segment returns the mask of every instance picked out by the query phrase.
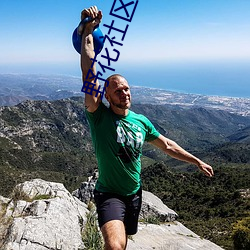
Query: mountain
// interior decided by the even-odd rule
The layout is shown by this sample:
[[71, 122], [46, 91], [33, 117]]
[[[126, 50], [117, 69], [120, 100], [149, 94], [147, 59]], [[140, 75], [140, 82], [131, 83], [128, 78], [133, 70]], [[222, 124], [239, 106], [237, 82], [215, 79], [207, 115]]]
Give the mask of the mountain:
[[[65, 183], [66, 187], [74, 190], [81, 180], [90, 172], [97, 167], [96, 161], [93, 151], [89, 128], [84, 111], [82, 97], [73, 97], [68, 99], [53, 101], [33, 101], [29, 100], [12, 107], [0, 107], [0, 170], [3, 177], [0, 181], [3, 194], [7, 194], [12, 188], [14, 184], [23, 178], [48, 178], [52, 181], [56, 180]], [[229, 113], [224, 111], [208, 110], [201, 108], [193, 108], [191, 109], [143, 104], [135, 104], [132, 109], [141, 113], [147, 116], [161, 133], [176, 141], [191, 152], [197, 155], [201, 155], [208, 151], [212, 147], [219, 146], [230, 141], [229, 136], [242, 129], [247, 128], [250, 124], [250, 117], [246, 117]], [[143, 150], [145, 157], [143, 158], [146, 166], [157, 161], [163, 160], [173, 167], [177, 165], [182, 166], [182, 163], [174, 161], [159, 151], [148, 144], [146, 144]]]
[[221, 145], [215, 147], [211, 149], [212, 153], [209, 155], [215, 160], [213, 161], [219, 162], [221, 163], [226, 162], [229, 164], [235, 163], [246, 164], [250, 164], [250, 127], [248, 126], [244, 128], [243, 128], [227, 137], [229, 141]]
[[[26, 100], [55, 100], [72, 97], [73, 96], [82, 96], [81, 90], [82, 82], [81, 78], [77, 77], [60, 75], [41, 75], [35, 74], [31, 75], [27, 74], [0, 74], [0, 106], [12, 106]], [[140, 104], [168, 105], [185, 108], [196, 107], [202, 107], [207, 109], [212, 108], [218, 110], [228, 111], [232, 113], [239, 114], [245, 116], [249, 116], [250, 112], [249, 108], [250, 104], [250, 99], [246, 98], [225, 97], [219, 96], [210, 96], [194, 94], [180, 93], [161, 89], [136, 86], [131, 86], [131, 91], [133, 99], [133, 103]]]
[[[226, 161], [232, 158], [242, 159], [243, 162], [248, 162], [245, 158], [249, 158], [247, 153], [249, 150], [240, 152], [238, 144], [230, 139], [235, 133], [247, 133], [245, 131], [248, 127], [249, 117], [245, 117], [221, 110], [207, 109], [199, 107], [190, 107], [189, 109], [182, 107], [175, 107], [167, 105], [140, 105], [133, 105], [133, 109], [137, 112], [145, 114], [153, 123], [159, 132], [171, 139], [175, 141], [180, 145], [193, 154], [211, 163], [224, 160]], [[144, 155], [150, 158], [167, 163], [167, 165], [179, 170], [194, 171], [195, 167], [187, 163], [179, 162], [174, 159], [170, 158], [159, 150], [150, 145], [146, 144], [143, 151]], [[249, 149], [249, 144], [241, 142], [241, 148]], [[225, 158], [224, 154], [227, 143], [230, 148]], [[229, 158], [230, 151], [232, 155]]]
[[[174, 140], [190, 152], [196, 155], [213, 166], [215, 171], [215, 177], [211, 179], [206, 178], [198, 172], [195, 167], [171, 158], [154, 148], [149, 144], [144, 144], [142, 163], [143, 161], [142, 178], [145, 189], [156, 194], [168, 205], [175, 209], [180, 216], [181, 221], [191, 229], [206, 239], [210, 239], [226, 249], [233, 249], [231, 236], [234, 223], [247, 216], [250, 200], [240, 194], [248, 192], [250, 180], [249, 157], [250, 149], [249, 136], [250, 132], [249, 99], [200, 96], [132, 86], [133, 110], [147, 116], [161, 133]], [[94, 170], [97, 166], [91, 141], [89, 128], [84, 111], [83, 97], [71, 95], [83, 95], [76, 91], [81, 83], [80, 78], [75, 78], [58, 76], [57, 81], [53, 78], [34, 75], [18, 75], [12, 82], [8, 80], [3, 82], [0, 75], [0, 100], [9, 100], [9, 104], [3, 104], [0, 109], [0, 194], [8, 196], [15, 185], [26, 180], [40, 178], [49, 181], [63, 183], [70, 192], [76, 189]], [[16, 106], [13, 100], [17, 100]]]
[[234, 134], [230, 135], [228, 138], [231, 142], [246, 143], [250, 144], [250, 126], [247, 127], [242, 129]]
[[20, 74], [0, 74], [0, 106], [12, 106], [26, 100], [56, 100], [76, 96], [82, 95], [80, 91], [82, 85], [80, 79], [76, 77], [65, 76], [59, 75], [52, 75]]
[[1, 176], [5, 176], [1, 180], [1, 190], [2, 194], [6, 194], [6, 190], [10, 190], [16, 183], [23, 178], [40, 177], [47, 178], [52, 181], [57, 180], [66, 183], [67, 187], [74, 188], [87, 174], [91, 170], [96, 167], [96, 161], [93, 154], [92, 145], [85, 115], [83, 109], [83, 99], [75, 97], [69, 100], [64, 100], [51, 102], [45, 101], [27, 101], [12, 107], [0, 107], [0, 166]]

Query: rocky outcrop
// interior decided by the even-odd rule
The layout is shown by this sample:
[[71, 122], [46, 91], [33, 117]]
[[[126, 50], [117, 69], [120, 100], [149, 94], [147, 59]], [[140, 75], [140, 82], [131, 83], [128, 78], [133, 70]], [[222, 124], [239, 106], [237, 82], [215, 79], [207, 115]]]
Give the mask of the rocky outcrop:
[[147, 224], [139, 223], [139, 229], [136, 235], [133, 236], [131, 240], [128, 241], [128, 245], [127, 250], [150, 250], [154, 249], [163, 250], [223, 250], [222, 248], [215, 244], [207, 240], [201, 238], [190, 230], [177, 221], [172, 222], [159, 225], [151, 224]]
[[[140, 215], [140, 220], [146, 221], [149, 219], [155, 219], [158, 221], [163, 222], [172, 221], [176, 220], [178, 216], [176, 212], [166, 206], [158, 197], [151, 193], [143, 190], [142, 199], [142, 205]], [[82, 201], [83, 202], [87, 203], [92, 200], [93, 200], [94, 195], [93, 193], [96, 181], [97, 181], [98, 176], [98, 172], [99, 171], [95, 170], [93, 176], [90, 176], [86, 182], [81, 183], [81, 186], [71, 194], [76, 197]]]
[[9, 200], [2, 200], [2, 207], [5, 206], [5, 215], [1, 218], [10, 222], [6, 224], [7, 228], [2, 228], [2, 233], [5, 237], [0, 244], [2, 250], [29, 250], [64, 249], [66, 250], [85, 249], [82, 241], [81, 232], [83, 225], [86, 220], [86, 214], [88, 210], [86, 205], [75, 198], [68, 192], [62, 184], [48, 182], [38, 179], [36, 179], [31, 181], [20, 184], [16, 186], [13, 192], [13, 199]]
[[158, 221], [163, 222], [169, 222], [174, 221], [176, 220], [178, 216], [176, 212], [166, 206], [158, 197], [151, 193], [146, 191], [143, 191], [142, 207], [141, 210], [140, 215], [140, 219], [148, 220], [146, 219], [148, 218], [152, 218], [150, 217], [157, 218]]
[[[0, 250], [7, 250], [72, 250], [89, 249], [84, 247], [82, 236], [89, 211], [86, 204], [70, 194], [61, 183], [48, 182], [40, 179], [35, 179], [20, 184], [15, 187], [11, 199], [5, 198], [0, 196]], [[139, 222], [139, 232], [129, 239], [127, 250], [150, 249], [163, 249], [182, 250], [201, 249], [218, 250], [223, 249], [218, 246], [206, 240], [202, 239], [191, 231], [175, 220], [177, 218], [177, 214], [162, 203], [160, 199], [148, 192], [143, 191], [143, 202], [141, 218], [147, 222]], [[158, 221], [163, 221], [166, 223], [154, 224], [150, 224], [148, 218], [152, 216], [158, 218]], [[93, 183], [93, 179], [90, 178], [85, 184]]]
[[81, 183], [80, 187], [76, 190], [72, 192], [72, 195], [76, 197], [80, 200], [85, 203], [88, 203], [89, 201], [93, 201], [94, 195], [94, 191], [95, 185], [99, 175], [97, 168], [95, 171], [94, 169], [93, 175], [89, 177], [87, 181]]

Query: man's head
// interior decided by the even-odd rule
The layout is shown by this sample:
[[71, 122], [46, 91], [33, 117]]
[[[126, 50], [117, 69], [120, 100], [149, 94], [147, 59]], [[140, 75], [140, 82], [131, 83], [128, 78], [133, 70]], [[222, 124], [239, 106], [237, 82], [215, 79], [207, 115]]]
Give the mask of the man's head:
[[130, 88], [128, 83], [126, 79], [122, 76], [118, 74], [114, 74], [107, 78], [107, 81], [109, 81], [109, 85], [106, 87], [106, 91], [105, 96], [111, 107], [113, 111], [120, 110], [125, 110], [130, 108], [131, 104], [131, 97]]

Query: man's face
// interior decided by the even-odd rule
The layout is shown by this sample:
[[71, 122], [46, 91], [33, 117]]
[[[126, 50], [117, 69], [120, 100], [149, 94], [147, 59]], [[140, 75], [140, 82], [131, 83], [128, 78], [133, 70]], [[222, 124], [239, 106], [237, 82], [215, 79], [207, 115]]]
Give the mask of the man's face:
[[131, 95], [129, 86], [126, 80], [122, 77], [113, 77], [115, 78], [111, 78], [109, 82], [109, 86], [106, 88], [106, 92], [105, 96], [107, 100], [110, 104], [111, 108], [113, 107], [121, 109], [129, 109], [131, 105]]

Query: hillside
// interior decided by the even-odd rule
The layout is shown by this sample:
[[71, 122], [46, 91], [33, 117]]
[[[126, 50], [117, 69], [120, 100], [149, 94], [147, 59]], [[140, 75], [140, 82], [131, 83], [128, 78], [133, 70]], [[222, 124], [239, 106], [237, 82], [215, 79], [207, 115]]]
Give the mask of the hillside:
[[[51, 178], [51, 181], [55, 180], [55, 176], [71, 190], [76, 186], [85, 175], [96, 167], [96, 162], [93, 152], [89, 129], [83, 108], [83, 99], [80, 97], [74, 97], [69, 99], [53, 101], [27, 101], [12, 107], [0, 107], [0, 139], [1, 171], [4, 177], [0, 182], [3, 194], [7, 193], [19, 179], [32, 177]], [[149, 105], [143, 104], [133, 105], [133, 110], [141, 113], [150, 118], [158, 130], [163, 134], [176, 141], [181, 145], [195, 154], [202, 155], [207, 149], [230, 142], [230, 135], [244, 131], [250, 124], [250, 117], [245, 117], [222, 111], [208, 110], [201, 108], [184, 109], [174, 107]], [[165, 155], [148, 145], [145, 145], [144, 150], [146, 165], [153, 163], [155, 161], [168, 161], [170, 165], [176, 167], [179, 163], [175, 161], [171, 165], [171, 160]]]
[[[215, 177], [212, 181], [197, 173], [195, 167], [170, 158], [148, 144], [144, 146], [143, 169], [142, 175], [144, 188], [155, 193], [168, 205], [174, 209], [180, 214], [182, 222], [198, 234], [213, 241], [226, 249], [232, 249], [232, 240], [230, 236], [232, 232], [232, 223], [245, 217], [249, 208], [249, 200], [244, 200], [238, 190], [249, 188], [250, 178], [249, 142], [248, 137], [250, 122], [250, 117], [233, 114], [225, 111], [195, 107], [190, 108], [164, 105], [134, 104], [132, 109], [147, 116], [161, 133], [176, 141], [191, 152], [213, 165], [215, 172]], [[0, 107], [0, 194], [6, 197], [17, 183], [36, 178], [40, 178], [50, 181], [62, 182], [71, 191], [75, 190], [97, 166], [90, 137], [89, 129], [83, 108], [83, 97], [73, 97], [68, 99], [52, 101], [26, 101], [11, 107]]]
[[0, 106], [12, 106], [26, 100], [56, 100], [60, 99], [74, 96], [81, 95], [80, 89], [81, 85], [79, 78], [66, 76], [54, 75], [25, 74], [0, 74]]
[[250, 205], [250, 199], [244, 194], [249, 192], [250, 174], [250, 164], [229, 164], [225, 163], [217, 165], [214, 161], [215, 178], [207, 178], [202, 174], [198, 172], [192, 174], [188, 173], [174, 172], [163, 163], [156, 163], [143, 170], [142, 175], [143, 185], [144, 189], [154, 193], [168, 206], [175, 209], [179, 216], [179, 220], [187, 227], [206, 239], [208, 239], [226, 249], [231, 250], [235, 249], [242, 250], [246, 250], [249, 248], [243, 246], [249, 244], [250, 237], [249, 233], [249, 225], [242, 229], [241, 234], [241, 247], [233, 248], [233, 231], [236, 222], [249, 219]]
[[249, 145], [250, 141], [250, 126], [247, 127], [237, 132], [236, 133], [229, 136], [228, 139], [232, 142], [248, 143]]
[[[57, 180], [63, 182], [70, 190], [76, 187], [88, 172], [96, 166], [96, 161], [93, 154], [87, 122], [82, 107], [82, 99], [73, 99], [69, 100], [51, 102], [45, 101], [27, 101], [14, 107], [2, 107], [0, 110], [0, 153], [2, 178], [1, 183], [2, 194], [6, 194], [12, 188], [15, 183], [26, 178], [41, 177], [51, 180]], [[2, 188], [3, 184], [6, 188]]]

